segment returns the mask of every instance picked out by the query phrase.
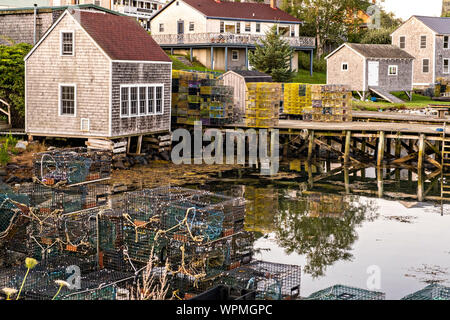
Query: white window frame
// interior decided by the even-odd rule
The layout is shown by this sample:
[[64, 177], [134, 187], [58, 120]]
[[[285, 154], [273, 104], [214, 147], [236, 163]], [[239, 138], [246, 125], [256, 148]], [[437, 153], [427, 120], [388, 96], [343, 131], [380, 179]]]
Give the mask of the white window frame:
[[[450, 49], [450, 36], [448, 35], [444, 35], [443, 38], [443, 49], [447, 50]], [[446, 44], [445, 39], [447, 36], [447, 49], [445, 46], [445, 42]]]
[[[80, 121], [80, 131], [85, 132], [89, 132], [90, 130], [90, 119], [88, 118], [81, 118]], [[87, 121], [87, 129], [83, 130], [83, 122], [86, 121]]]
[[[426, 58], [422, 59], [422, 72], [423, 74], [427, 74], [430, 73], [430, 59]], [[428, 72], [425, 72], [424, 69], [424, 61], [427, 60], [428, 62]]]
[[[69, 117], [76, 117], [77, 111], [77, 85], [73, 83], [59, 83], [58, 86], [58, 116]], [[74, 87], [74, 113], [72, 114], [63, 114], [62, 111], [62, 87]]]
[[[401, 49], [406, 49], [406, 37], [405, 35], [401, 35], [400, 37], [399, 35], [399, 48]], [[404, 47], [402, 48], [401, 43], [402, 43], [401, 39], [404, 38]]]
[[[120, 114], [120, 118], [132, 118], [136, 117], [145, 116], [159, 115], [164, 114], [164, 90], [165, 86], [161, 83], [155, 83], [153, 84], [128, 84], [120, 85], [120, 96], [119, 100]], [[122, 112], [122, 89], [127, 87], [128, 91], [128, 114], [124, 115]], [[131, 114], [131, 88], [137, 88], [137, 114]], [[156, 112], [156, 87], [161, 87], [161, 112]], [[140, 112], [140, 104], [141, 100], [140, 93], [140, 88], [146, 88], [145, 101], [145, 113]], [[153, 88], [153, 112], [149, 112], [148, 106], [149, 98], [149, 93], [148, 95], [149, 88]]]
[[[257, 22], [255, 25], [255, 33], [260, 33], [261, 31], [261, 23]], [[259, 25], [259, 29], [258, 27]]]
[[[397, 76], [398, 74], [398, 65], [389, 65], [388, 68], [388, 76]], [[391, 68], [395, 68], [395, 73], [390, 73]]]
[[[195, 30], [195, 22], [191, 22], [193, 21], [189, 22], [189, 29], [187, 29], [191, 32], [194, 32]], [[191, 28], [192, 26], [192, 30]]]
[[[443, 74], [450, 74], [450, 59], [448, 58], [444, 58], [443, 61]], [[445, 69], [445, 61], [447, 61], [447, 72]]]
[[[341, 71], [346, 72], [349, 70], [349, 64], [347, 62], [343, 62], [341, 65]], [[347, 67], [347, 69], [344, 69], [344, 65], [348, 66]]]
[[[73, 30], [61, 30], [60, 33], [60, 56], [63, 57], [71, 57], [75, 56], [75, 31]], [[72, 54], [64, 54], [63, 51], [63, 34], [66, 33], [71, 33], [72, 35]]]
[[164, 23], [159, 23], [159, 30], [158, 28], [159, 32], [164, 32]]
[[[428, 45], [428, 39], [427, 35], [420, 35], [419, 42], [419, 49], [427, 49]], [[425, 37], [425, 47], [422, 47], [422, 37]]]
[[[244, 32], [247, 33], [251, 33], [251, 22], [244, 22]], [[249, 26], [249, 30], [247, 30], [247, 26]]]
[[[232, 50], [232, 54], [231, 55], [232, 61], [239, 61], [239, 50]], [[237, 53], [237, 57], [235, 60], [234, 56], [234, 53]]]

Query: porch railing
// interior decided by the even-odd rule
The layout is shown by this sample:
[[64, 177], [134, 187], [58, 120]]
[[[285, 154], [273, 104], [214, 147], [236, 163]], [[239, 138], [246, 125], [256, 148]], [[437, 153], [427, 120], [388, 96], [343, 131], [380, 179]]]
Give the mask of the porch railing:
[[[233, 33], [195, 33], [191, 34], [171, 34], [151, 35], [157, 43], [161, 45], [190, 44], [232, 44], [243, 45], [247, 44], [251, 45], [260, 44], [260, 41], [266, 36], [262, 35], [234, 34]], [[315, 48], [315, 38], [311, 37], [282, 37], [282, 39], [288, 42], [293, 47], [300, 47]]]

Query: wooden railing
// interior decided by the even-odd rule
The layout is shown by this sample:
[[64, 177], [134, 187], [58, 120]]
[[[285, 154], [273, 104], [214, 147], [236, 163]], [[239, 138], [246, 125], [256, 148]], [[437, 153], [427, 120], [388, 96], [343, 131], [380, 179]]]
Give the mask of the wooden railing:
[[11, 126], [11, 109], [10, 104], [9, 104], [5, 101], [1, 99], [0, 98], [0, 103], [6, 105], [7, 109], [7, 110], [2, 109], [4, 108], [0, 108], [0, 112], [6, 114], [8, 118], [8, 125]]
[[[233, 33], [195, 33], [191, 34], [170, 34], [152, 35], [155, 41], [160, 45], [185, 44], [189, 45], [190, 44], [252, 44], [250, 45], [260, 44], [260, 41], [266, 36], [262, 35], [234, 34]], [[282, 39], [288, 42], [293, 47], [300, 47], [315, 48], [315, 38], [311, 37], [282, 37]]]

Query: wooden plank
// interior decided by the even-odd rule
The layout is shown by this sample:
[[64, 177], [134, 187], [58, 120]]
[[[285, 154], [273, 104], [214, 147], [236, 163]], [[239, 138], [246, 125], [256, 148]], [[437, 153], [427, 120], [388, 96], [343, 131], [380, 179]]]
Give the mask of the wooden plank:
[[415, 153], [412, 153], [408, 155], [401, 158], [397, 159], [391, 162], [394, 164], [398, 164], [406, 162], [411, 160], [417, 157], [418, 153], [417, 152], [413, 152]]
[[424, 154], [424, 143], [425, 135], [423, 134], [420, 135], [419, 143], [418, 148], [419, 146], [418, 157], [418, 167], [419, 173], [423, 166]]

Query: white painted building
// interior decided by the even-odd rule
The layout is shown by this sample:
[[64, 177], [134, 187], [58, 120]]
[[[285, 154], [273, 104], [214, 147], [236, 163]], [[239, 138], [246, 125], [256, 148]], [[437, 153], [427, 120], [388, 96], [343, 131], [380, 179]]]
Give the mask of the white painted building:
[[300, 36], [301, 21], [276, 7], [274, 0], [270, 4], [239, 2], [222, 2], [218, 0], [172, 0], [161, 10], [153, 16], [150, 23], [152, 36], [160, 46], [174, 53], [184, 54], [189, 53], [207, 67], [216, 70], [243, 69], [248, 67], [248, 51], [254, 49], [259, 40], [263, 38], [268, 30], [273, 26], [277, 25], [278, 31], [294, 50], [291, 65], [292, 70], [298, 70], [298, 51], [307, 51], [312, 55], [315, 44], [314, 38]]

